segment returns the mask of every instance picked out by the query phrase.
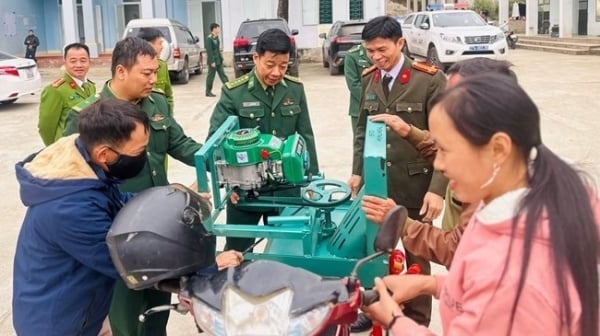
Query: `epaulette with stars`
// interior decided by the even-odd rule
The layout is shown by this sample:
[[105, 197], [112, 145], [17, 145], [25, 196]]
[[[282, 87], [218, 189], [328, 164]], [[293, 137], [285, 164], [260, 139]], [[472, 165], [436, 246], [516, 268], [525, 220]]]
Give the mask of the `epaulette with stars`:
[[244, 75], [227, 82], [226, 84], [225, 82], [225, 86], [230, 90], [240, 86], [248, 82], [251, 77], [250, 73]]

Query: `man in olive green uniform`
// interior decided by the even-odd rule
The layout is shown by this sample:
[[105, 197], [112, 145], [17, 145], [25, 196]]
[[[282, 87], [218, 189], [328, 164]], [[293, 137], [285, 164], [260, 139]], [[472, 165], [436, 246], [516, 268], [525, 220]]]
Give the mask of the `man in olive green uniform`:
[[224, 72], [223, 63], [223, 58], [220, 49], [220, 43], [219, 39], [220, 31], [220, 26], [216, 23], [212, 23], [210, 26], [211, 32], [205, 40], [205, 48], [207, 56], [208, 73], [206, 80], [206, 90], [205, 92], [207, 97], [216, 97], [212, 92], [212, 90], [215, 74], [218, 73], [220, 79], [223, 84], [229, 81], [228, 78]]
[[90, 65], [89, 54], [89, 50], [86, 45], [79, 43], [73, 43], [66, 46], [64, 51], [65, 69], [65, 74], [43, 89], [41, 96], [39, 111], [38, 130], [44, 144], [47, 146], [53, 143], [61, 137], [64, 129], [66, 117], [71, 108], [78, 104], [89, 97], [94, 96], [96, 92], [96, 88], [94, 83], [87, 79], [87, 75]]
[[[288, 64], [291, 45], [289, 38], [286, 33], [278, 29], [268, 29], [259, 36], [256, 47], [256, 51], [253, 56], [255, 67], [253, 71], [228, 83], [223, 87], [221, 97], [212, 114], [210, 121], [209, 136], [214, 133], [229, 116], [234, 115], [239, 117], [240, 128], [258, 128], [261, 133], [269, 133], [281, 138], [285, 138], [297, 132], [305, 140], [310, 162], [310, 174], [319, 172], [313, 132], [308, 111], [306, 98], [303, 86], [296, 78], [285, 76]], [[226, 210], [228, 224], [257, 224], [262, 217], [264, 221], [268, 221], [268, 215], [277, 215], [277, 212], [269, 212], [265, 209], [251, 209], [236, 205], [237, 200], [230, 200]], [[225, 249], [231, 249], [242, 251], [249, 247], [253, 242], [252, 238], [228, 238]], [[275, 194], [288, 196], [299, 195], [299, 188], [279, 192]]]
[[[428, 119], [432, 99], [446, 87], [446, 77], [434, 67], [419, 63], [413, 63], [402, 54], [404, 44], [400, 24], [391, 17], [381, 16], [373, 19], [365, 25], [362, 34], [366, 50], [374, 65], [363, 77], [363, 90], [361, 98], [361, 109], [356, 131], [354, 146], [353, 174], [349, 182], [353, 195], [357, 192], [361, 184], [363, 172], [363, 156], [366, 122], [369, 115], [387, 113], [399, 116], [408, 123], [424, 130], [428, 129]], [[441, 173], [434, 172], [432, 164], [425, 160], [411, 144], [388, 127], [387, 138], [387, 156], [388, 196], [398, 204], [404, 205], [409, 210], [409, 217], [427, 222], [436, 218], [442, 210], [447, 181]], [[405, 314], [422, 324], [429, 325], [431, 310], [431, 297], [419, 297], [405, 305]], [[430, 274], [429, 262], [407, 253], [407, 264], [419, 263], [424, 274]]]
[[344, 61], [344, 73], [347, 86], [350, 91], [350, 97], [349, 114], [351, 117], [351, 122], [353, 134], [355, 133], [356, 126], [360, 112], [360, 108], [359, 107], [362, 87], [361, 84], [361, 80], [363, 71], [373, 65], [368, 57], [363, 45], [358, 45], [349, 50], [345, 56]]
[[137, 36], [149, 42], [156, 52], [158, 56], [159, 68], [157, 74], [157, 79], [154, 88], [163, 92], [172, 110], [174, 109], [174, 97], [167, 64], [165, 61], [160, 58], [161, 53], [164, 47], [164, 37], [159, 29], [146, 27], [140, 29]]
[[[158, 68], [157, 53], [147, 42], [137, 37], [129, 37], [117, 43], [113, 50], [111, 70], [113, 79], [108, 81], [99, 95], [105, 99], [120, 99], [129, 101], [140, 106], [150, 119], [150, 137], [147, 149], [148, 160], [142, 171], [135, 177], [126, 181], [121, 187], [122, 191], [139, 192], [151, 187], [168, 185], [164, 162], [167, 154], [190, 166], [194, 165], [194, 153], [201, 148], [201, 144], [186, 136], [182, 128], [173, 117], [172, 112], [163, 93], [152, 90], [156, 80], [155, 72]], [[144, 323], [139, 323], [138, 316], [149, 308], [170, 303], [171, 294], [150, 289], [138, 291], [131, 290], [119, 279], [116, 284], [109, 316], [113, 335], [118, 336], [146, 336], [150, 335], [165, 336], [169, 312], [159, 313], [149, 316]], [[90, 98], [73, 109], [69, 114], [65, 131], [65, 135], [77, 132], [78, 112], [96, 99]]]

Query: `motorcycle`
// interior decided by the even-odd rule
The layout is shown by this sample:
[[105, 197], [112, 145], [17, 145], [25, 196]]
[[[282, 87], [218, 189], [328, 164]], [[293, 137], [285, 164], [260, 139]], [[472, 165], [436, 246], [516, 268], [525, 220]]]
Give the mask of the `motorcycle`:
[[510, 49], [516, 49], [516, 46], [518, 41], [518, 37], [513, 31], [509, 29], [508, 23], [505, 23], [500, 27], [504, 33], [507, 44]]
[[[270, 260], [261, 260], [246, 262], [239, 266], [210, 274], [200, 272], [190, 276], [183, 276], [178, 279], [163, 280], [153, 285], [156, 289], [179, 294], [179, 303], [151, 308], [140, 316], [140, 321], [144, 321], [148, 315], [167, 310], [174, 310], [180, 313], [191, 312], [195, 319], [197, 326], [210, 335], [221, 336], [244, 335], [286, 335], [299, 336], [310, 335], [333, 336], [350, 336], [350, 324], [356, 320], [359, 308], [377, 301], [379, 296], [375, 290], [362, 290], [358, 274], [360, 268], [374, 259], [385, 254], [392, 254], [389, 267], [404, 268], [404, 260], [399, 258], [396, 248], [400, 234], [397, 223], [406, 221], [407, 211], [404, 207], [398, 206], [390, 212], [381, 226], [374, 241], [375, 253], [357, 261], [349, 277], [342, 279], [324, 278], [306, 270]], [[370, 335], [383, 336], [383, 330], [376, 325]], [[421, 273], [417, 265], [410, 267], [405, 273]]]

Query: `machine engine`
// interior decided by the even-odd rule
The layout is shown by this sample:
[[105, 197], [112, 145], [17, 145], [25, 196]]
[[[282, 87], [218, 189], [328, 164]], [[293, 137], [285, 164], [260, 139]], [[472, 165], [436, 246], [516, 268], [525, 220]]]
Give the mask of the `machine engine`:
[[257, 129], [239, 129], [228, 134], [223, 145], [222, 156], [215, 163], [219, 184], [231, 188], [239, 188], [243, 190], [254, 190], [268, 185], [299, 184], [305, 182], [305, 172], [309, 166], [309, 160], [304, 139], [298, 134], [294, 134], [283, 140], [273, 135], [260, 133]]

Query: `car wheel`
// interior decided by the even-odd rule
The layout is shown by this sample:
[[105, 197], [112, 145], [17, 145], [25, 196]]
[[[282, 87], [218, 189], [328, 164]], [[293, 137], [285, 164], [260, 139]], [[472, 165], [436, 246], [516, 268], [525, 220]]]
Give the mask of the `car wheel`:
[[432, 46], [428, 49], [426, 62], [431, 65], [435, 66], [443, 71], [444, 70], [444, 66], [439, 59], [437, 50], [435, 46]]
[[340, 73], [340, 67], [342, 66], [337, 67], [331, 64], [329, 66], [329, 74], [332, 76], [339, 75]]
[[17, 98], [12, 99], [8, 100], [0, 101], [0, 104], [5, 105], [9, 105], [17, 101]]
[[299, 75], [299, 67], [297, 64], [296, 66], [290, 67], [288, 70], [288, 74], [291, 76], [298, 77]]
[[190, 72], [189, 74], [189, 69], [188, 60], [186, 59], [184, 63], [183, 68], [182, 70], [178, 72], [177, 77], [179, 83], [183, 84], [187, 84], [189, 82]]
[[198, 65], [194, 72], [197, 75], [199, 75], [203, 73], [203, 64], [201, 58], [198, 63]]
[[328, 68], [330, 65], [328, 61], [327, 60], [326, 54], [324, 50], [322, 52], [323, 57], [322, 55], [323, 68], [324, 66], [324, 68]]

